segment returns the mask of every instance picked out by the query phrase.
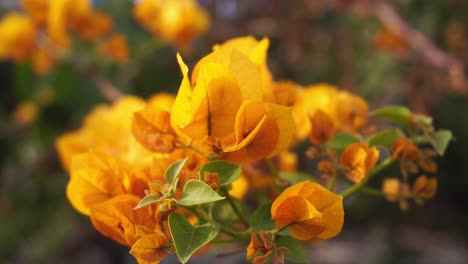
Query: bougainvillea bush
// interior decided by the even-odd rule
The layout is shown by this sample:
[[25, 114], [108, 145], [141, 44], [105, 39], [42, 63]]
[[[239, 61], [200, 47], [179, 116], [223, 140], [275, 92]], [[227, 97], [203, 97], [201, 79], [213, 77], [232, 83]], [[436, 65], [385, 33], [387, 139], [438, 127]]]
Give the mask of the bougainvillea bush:
[[124, 95], [114, 90], [95, 71], [88, 71], [89, 64], [77, 63], [72, 56], [74, 42], [87, 42], [95, 48], [81, 52], [89, 52], [118, 64], [125, 64], [130, 57], [126, 35], [114, 31], [112, 17], [94, 9], [89, 1], [56, 0], [52, 1], [24, 0], [24, 12], [5, 15], [0, 22], [0, 56], [18, 61], [30, 61], [39, 74], [45, 74], [62, 63], [72, 64], [80, 72], [104, 85], [102, 91], [113, 103], [97, 105], [86, 117], [79, 129], [65, 133], [56, 140], [56, 148], [63, 166], [69, 175], [66, 193], [71, 205], [80, 213], [87, 216], [96, 230], [120, 244], [128, 246], [130, 254], [140, 263], [158, 263], [171, 254], [176, 254], [179, 261], [186, 264], [193, 255], [211, 251], [220, 252], [225, 244], [241, 246], [247, 260], [256, 263], [308, 262], [304, 249], [312, 241], [332, 239], [342, 231], [346, 210], [342, 202], [357, 193], [365, 193], [374, 199], [385, 199], [390, 203], [397, 203], [403, 212], [435, 196], [437, 189], [437, 164], [434, 159], [443, 154], [452, 136], [451, 131], [435, 129], [429, 116], [413, 112], [404, 106], [388, 105], [373, 110], [361, 96], [325, 83], [300, 85], [293, 80], [277, 80], [268, 67], [269, 39], [241, 36], [214, 45], [211, 51], [189, 67], [183, 59], [195, 38], [208, 29], [209, 14], [193, 0], [144, 0], [136, 3], [133, 12], [136, 21], [146, 30], [183, 52], [172, 54], [180, 68], [179, 88], [177, 94], [157, 93], [148, 98]]

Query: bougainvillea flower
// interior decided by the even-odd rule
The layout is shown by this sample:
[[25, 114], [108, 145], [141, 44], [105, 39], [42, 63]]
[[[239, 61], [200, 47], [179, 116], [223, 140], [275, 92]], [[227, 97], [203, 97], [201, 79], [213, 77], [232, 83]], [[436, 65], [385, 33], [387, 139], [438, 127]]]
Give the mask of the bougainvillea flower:
[[[199, 72], [201, 65], [209, 62], [223, 65], [229, 69], [232, 73], [236, 75], [236, 79], [241, 83], [250, 83], [257, 82], [258, 76], [261, 77], [256, 84], [261, 86], [256, 87], [256, 91], [260, 87], [263, 94], [262, 96], [262, 100], [268, 102], [275, 102], [275, 97], [273, 94], [273, 86], [271, 74], [267, 64], [267, 52], [269, 45], [269, 40], [265, 38], [259, 41], [250, 36], [231, 39], [221, 44], [215, 45], [213, 48], [213, 52], [202, 58], [194, 67], [192, 75], [192, 86], [197, 81]], [[255, 65], [256, 70], [252, 70], [253, 68], [251, 64]], [[245, 68], [245, 64], [249, 64], [247, 68]], [[276, 102], [279, 104], [284, 105], [280, 103]]]
[[[176, 137], [170, 123], [170, 113], [167, 109], [163, 109], [165, 104], [172, 104], [174, 97], [162, 93], [158, 99], [154, 98], [150, 101], [144, 109], [134, 113], [132, 121], [132, 132], [135, 137], [144, 147], [150, 151], [164, 153], [170, 153], [175, 149]], [[161, 102], [166, 101], [168, 102]]]
[[311, 135], [310, 133], [311, 141], [315, 144], [322, 144], [327, 142], [333, 138], [334, 134], [334, 126], [333, 121], [330, 116], [323, 111], [319, 109], [312, 115], [310, 119], [311, 125]]
[[47, 31], [48, 35], [54, 44], [58, 47], [63, 48], [67, 48], [71, 45], [70, 40], [70, 31], [72, 28], [76, 28], [82, 18], [89, 14], [92, 10], [91, 1], [87, 0], [55, 0], [49, 2], [49, 11], [47, 17]]
[[91, 215], [90, 215], [93, 226], [101, 233], [124, 245], [132, 246], [137, 240], [136, 225], [144, 226], [150, 229], [155, 229], [154, 216], [154, 209], [150, 206], [137, 209], [134, 209], [141, 199], [141, 197], [130, 195], [119, 195], [105, 202], [97, 204], [91, 208]]
[[134, 175], [129, 165], [114, 157], [103, 153], [91, 152], [87, 152], [74, 157], [70, 176], [70, 180], [67, 187], [67, 197], [76, 210], [86, 215], [89, 215], [91, 207], [108, 200], [115, 196], [122, 194], [130, 193], [144, 197], [144, 190], [147, 185], [147, 179], [138, 175]]
[[282, 192], [274, 201], [271, 208], [271, 215], [275, 222], [276, 228], [281, 228], [286, 226], [290, 226], [290, 232], [292, 237], [299, 240], [310, 240], [315, 238], [322, 239], [328, 239], [337, 235], [341, 230], [344, 220], [343, 197], [329, 191], [319, 184], [306, 181], [293, 185]]
[[348, 179], [356, 183], [362, 182], [369, 171], [374, 167], [378, 160], [379, 156], [379, 151], [374, 147], [370, 148], [366, 143], [353, 143], [346, 148], [342, 154], [340, 160], [340, 164], [348, 170], [346, 174]]
[[32, 61], [34, 72], [40, 75], [44, 75], [50, 72], [56, 64], [57, 61], [55, 56], [50, 50], [43, 48], [37, 48], [34, 52], [33, 56], [32, 57]]
[[48, 12], [50, 0], [21, 0], [21, 3], [23, 8], [31, 18], [37, 26], [38, 25], [43, 25], [46, 21], [47, 14]]
[[144, 155], [149, 153], [131, 136], [131, 118], [134, 112], [142, 109], [145, 105], [144, 101], [136, 97], [127, 96], [122, 98], [111, 106], [104, 105], [100, 105], [94, 108], [92, 112], [86, 117], [83, 125], [78, 131], [67, 133], [58, 138], [56, 142], [56, 146], [63, 165], [68, 170], [71, 164], [72, 157], [76, 154], [86, 152], [91, 148], [100, 152], [109, 153], [129, 160], [136, 156], [135, 152], [141, 152], [141, 156], [138, 158], [147, 157], [142, 160], [149, 160], [152, 156]]
[[400, 196], [402, 192], [402, 184], [399, 179], [393, 178], [388, 178], [383, 181], [382, 190], [387, 200], [393, 202], [397, 201]]
[[31, 55], [35, 48], [36, 31], [31, 19], [24, 15], [12, 12], [1, 18], [0, 23], [0, 59], [12, 59], [16, 61], [22, 60], [27, 58]]
[[235, 142], [229, 142], [229, 137], [224, 138], [227, 140], [223, 142], [223, 151], [227, 152], [225, 158], [234, 162], [240, 162], [248, 160], [255, 160], [263, 158], [269, 158], [278, 154], [282, 151], [286, 150], [289, 146], [294, 134], [294, 123], [289, 108], [275, 104], [265, 103], [257, 103], [249, 101], [244, 101], [237, 113], [235, 123]]
[[425, 199], [430, 199], [434, 197], [437, 191], [437, 180], [435, 177], [429, 178], [427, 176], [423, 175], [417, 178], [414, 183], [413, 188], [413, 194], [417, 197]]
[[392, 144], [393, 153], [392, 156], [393, 159], [397, 159], [401, 160], [412, 161], [417, 160], [419, 157], [419, 150], [416, 145], [415, 145], [408, 139], [404, 137], [394, 141]]
[[79, 18], [74, 26], [77, 31], [81, 37], [87, 40], [93, 40], [103, 36], [111, 31], [113, 27], [113, 23], [112, 18], [108, 15], [102, 12], [98, 11], [92, 11], [88, 12]]
[[144, 235], [137, 240], [133, 245], [130, 252], [137, 260], [139, 264], [143, 264], [158, 263], [166, 257], [171, 251], [171, 247], [168, 240], [164, 234], [156, 230], [155, 232]]
[[188, 68], [178, 55], [179, 63], [184, 77], [171, 113], [171, 123], [175, 131], [181, 136], [194, 140], [201, 140], [211, 137], [220, 142], [220, 147], [223, 152], [227, 152], [226, 159], [238, 162], [242, 162], [248, 160], [274, 156], [288, 147], [294, 133], [294, 122], [289, 108], [275, 104], [262, 102], [263, 96], [259, 81], [256, 77], [259, 69], [242, 53], [234, 51], [232, 55], [231, 64], [235, 66], [240, 70], [236, 72], [224, 65], [208, 62], [201, 64], [193, 88], [188, 77]]
[[109, 37], [100, 47], [100, 52], [105, 55], [111, 58], [115, 61], [120, 64], [124, 64], [128, 61], [129, 55], [129, 51], [128, 42], [126, 36], [122, 34], [116, 33]]
[[356, 132], [360, 129], [367, 123], [368, 115], [368, 106], [365, 100], [358, 96], [345, 91], [339, 91], [336, 87], [326, 84], [310, 85], [304, 89], [297, 98], [295, 105], [294, 117], [297, 125], [297, 138], [300, 140], [306, 138], [310, 133], [312, 125], [309, 118], [313, 116], [317, 110], [321, 110], [332, 119], [336, 132]]
[[134, 11], [133, 11], [135, 19], [147, 29], [157, 36], [161, 37], [174, 44], [181, 50], [187, 50], [190, 46], [194, 39], [207, 30], [209, 23], [209, 17], [206, 11], [200, 7], [196, 1], [192, 0], [167, 1], [161, 0], [143, 0], [135, 3]]

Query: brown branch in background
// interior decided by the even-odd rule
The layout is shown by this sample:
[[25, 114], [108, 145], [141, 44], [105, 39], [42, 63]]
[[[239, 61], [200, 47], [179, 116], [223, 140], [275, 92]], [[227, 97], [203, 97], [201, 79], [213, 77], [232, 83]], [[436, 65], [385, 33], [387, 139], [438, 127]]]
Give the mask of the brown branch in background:
[[98, 73], [98, 71], [93, 68], [82, 65], [76, 61], [71, 61], [70, 64], [75, 70], [85, 77], [86, 77], [93, 82], [98, 90], [108, 101], [113, 102], [119, 99], [123, 95], [120, 91], [113, 83], [106, 79]]
[[447, 70], [451, 81], [451, 88], [456, 92], [463, 94], [467, 94], [468, 90], [466, 77], [465, 74], [465, 67], [462, 62], [440, 49], [429, 39], [425, 35], [411, 27], [397, 12], [394, 8], [384, 1], [380, 0], [367, 0], [365, 1], [356, 1], [355, 3], [364, 7], [366, 12], [370, 15], [375, 17], [389, 30], [404, 41], [419, 54], [429, 64], [434, 67]]

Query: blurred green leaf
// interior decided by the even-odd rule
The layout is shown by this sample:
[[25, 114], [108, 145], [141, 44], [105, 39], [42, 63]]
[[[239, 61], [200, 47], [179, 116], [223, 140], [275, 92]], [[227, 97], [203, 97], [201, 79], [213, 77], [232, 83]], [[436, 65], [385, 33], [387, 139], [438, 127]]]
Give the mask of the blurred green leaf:
[[453, 138], [453, 135], [451, 131], [447, 130], [440, 130], [434, 133], [434, 138], [433, 145], [438, 154], [443, 155], [449, 143]]
[[401, 106], [393, 105], [389, 105], [378, 109], [369, 114], [373, 117], [377, 117], [387, 119], [397, 123], [406, 128], [409, 124], [410, 118], [412, 114], [412, 113], [408, 108]]
[[275, 228], [275, 224], [273, 219], [271, 217], [271, 207], [272, 203], [267, 203], [257, 208], [252, 215], [250, 219], [250, 223], [252, 231], [253, 230], [271, 230]]
[[282, 179], [287, 181], [292, 184], [294, 184], [305, 181], [312, 181], [316, 182], [317, 180], [315, 177], [309, 174], [304, 173], [300, 172], [281, 172], [279, 176]]
[[397, 130], [385, 130], [371, 136], [367, 141], [370, 147], [371, 146], [383, 146], [389, 148], [390, 148], [393, 142], [403, 136], [401, 132]]
[[351, 144], [357, 142], [359, 142], [359, 140], [355, 135], [347, 133], [337, 133], [333, 138], [332, 140], [325, 144], [327, 148], [337, 149], [335, 150], [341, 151]]

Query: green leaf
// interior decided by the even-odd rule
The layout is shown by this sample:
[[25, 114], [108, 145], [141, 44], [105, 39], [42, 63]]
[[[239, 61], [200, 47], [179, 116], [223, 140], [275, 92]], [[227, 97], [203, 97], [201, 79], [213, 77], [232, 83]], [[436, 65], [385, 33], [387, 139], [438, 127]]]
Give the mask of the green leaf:
[[281, 172], [279, 176], [282, 179], [292, 184], [294, 184], [305, 181], [312, 181], [316, 182], [317, 181], [315, 177], [309, 174], [304, 173], [300, 172]]
[[303, 244], [300, 242], [289, 236], [284, 236], [286, 237], [282, 237], [276, 241], [276, 245], [279, 247], [284, 247], [288, 248], [291, 252], [289, 254], [285, 254], [285, 263], [308, 263], [307, 253]]
[[261, 206], [255, 210], [250, 219], [250, 223], [252, 230], [256, 231], [259, 230], [272, 230], [275, 228], [275, 224], [273, 219], [271, 217], [271, 207], [272, 203], [271, 202]]
[[206, 223], [202, 225], [192, 226], [186, 219], [186, 217], [179, 213], [174, 213], [169, 216], [168, 223], [172, 238], [176, 251], [176, 253], [182, 263], [187, 263], [191, 256], [199, 249], [214, 239], [219, 233], [219, 226], [215, 225], [211, 223]]
[[225, 198], [221, 196], [208, 185], [200, 180], [193, 179], [186, 182], [183, 191], [183, 195], [182, 199], [178, 200], [177, 203], [184, 206], [188, 206], [201, 204], [213, 202], [221, 200]]
[[371, 146], [383, 146], [389, 148], [390, 148], [393, 142], [403, 136], [400, 131], [396, 130], [385, 130], [371, 136], [367, 141], [370, 147]]
[[378, 117], [390, 120], [399, 124], [404, 127], [408, 127], [410, 119], [412, 113], [408, 108], [401, 106], [393, 105], [389, 105], [378, 109], [370, 113], [370, 115], [374, 117]]
[[229, 184], [233, 182], [238, 179], [242, 171], [242, 167], [239, 165], [231, 163], [224, 161], [217, 160], [215, 161], [211, 161], [205, 164], [200, 170], [200, 175], [203, 180], [206, 172], [213, 173], [217, 173], [220, 177], [220, 186], [224, 186]]
[[327, 143], [326, 142], [326, 147], [334, 149], [341, 151], [351, 144], [356, 142], [360, 142], [358, 138], [352, 134], [346, 133], [337, 133], [332, 140]]
[[438, 153], [439, 155], [443, 155], [449, 143], [453, 138], [453, 135], [451, 131], [447, 130], [440, 130], [434, 133], [434, 137], [433, 146]]
[[[235, 223], [238, 219], [238, 218], [235, 212], [230, 204], [227, 200], [221, 200], [221, 201], [214, 203], [212, 207], [211, 208], [211, 214], [213, 218], [216, 222], [221, 223], [225, 226], [230, 226]], [[237, 208], [241, 208], [240, 204], [237, 200], [233, 199], [233, 201], [237, 207]]]
[[166, 169], [165, 174], [165, 178], [167, 183], [174, 187], [176, 187], [174, 185], [176, 184], [176, 180], [178, 177], [188, 158], [185, 158], [185, 159], [178, 161], [172, 164]]
[[160, 199], [156, 196], [152, 194], [148, 194], [150, 195], [145, 196], [138, 204], [134, 209], [138, 209], [151, 204], [155, 203], [160, 202]]

